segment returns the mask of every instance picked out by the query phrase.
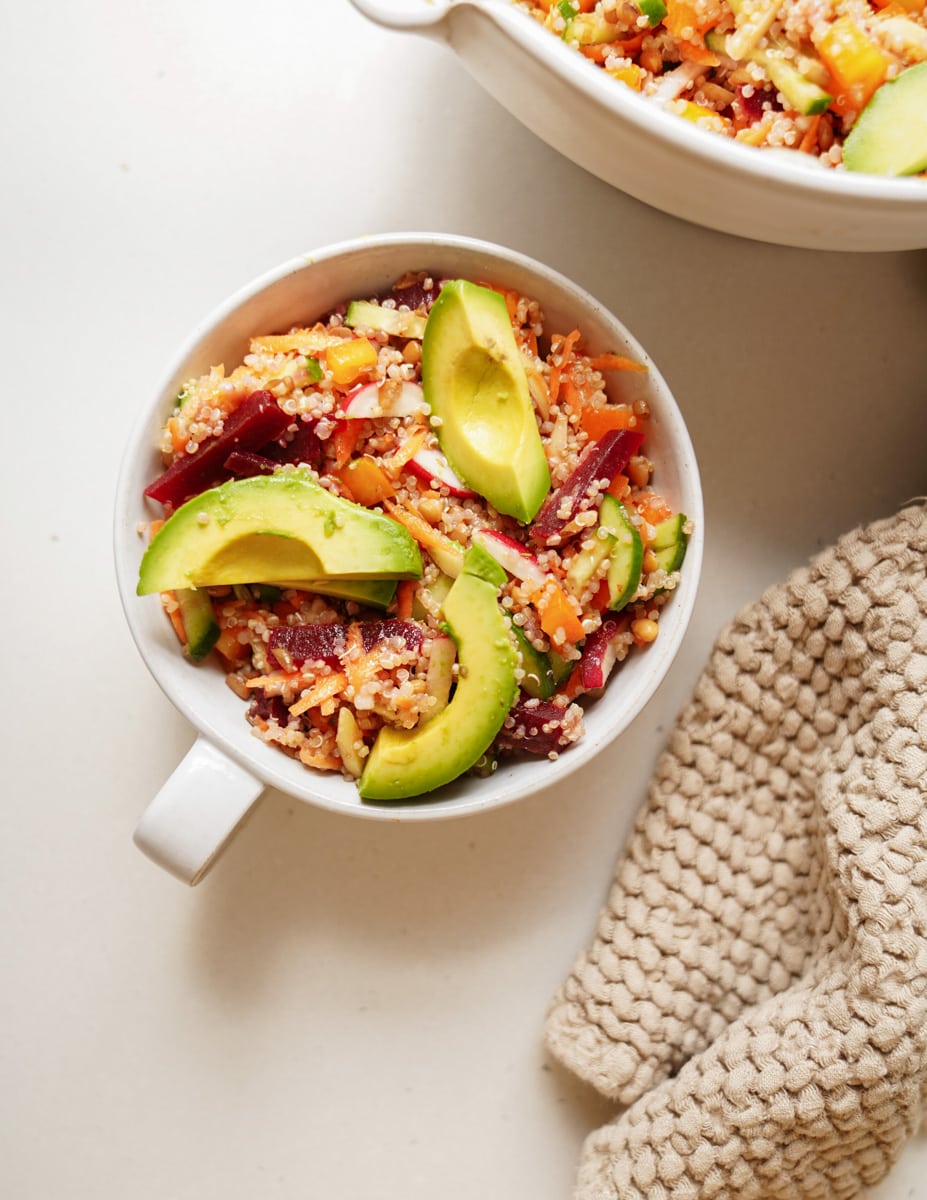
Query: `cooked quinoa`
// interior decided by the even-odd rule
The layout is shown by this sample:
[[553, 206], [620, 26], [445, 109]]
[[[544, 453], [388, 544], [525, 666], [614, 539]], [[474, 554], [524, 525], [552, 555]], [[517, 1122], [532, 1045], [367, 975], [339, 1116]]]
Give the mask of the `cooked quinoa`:
[[844, 145], [860, 114], [879, 89], [909, 68], [927, 61], [927, 10], [922, 0], [572, 0], [512, 0], [618, 82], [694, 124], [752, 146], [802, 151], [828, 166], [842, 168]]
[[[234, 449], [222, 466], [221, 480], [258, 473], [304, 472], [333, 494], [392, 518], [409, 530], [421, 549], [422, 577], [401, 581], [386, 610], [289, 586], [249, 584], [205, 588], [215, 635], [194, 656], [219, 665], [242, 701], [255, 734], [314, 769], [357, 778], [381, 728], [413, 729], [450, 701], [459, 668], [440, 607], [458, 563], [476, 536], [504, 535], [509, 552], [525, 552], [498, 592], [518, 654], [518, 697], [477, 770], [491, 772], [504, 754], [529, 753], [554, 758], [583, 736], [583, 702], [599, 694], [612, 667], [658, 638], [661, 616], [679, 581], [679, 570], [662, 568], [655, 543], [659, 530], [676, 520], [683, 546], [692, 526], [660, 495], [646, 451], [649, 411], [645, 366], [614, 353], [589, 354], [580, 330], [549, 330], [537, 301], [487, 283], [505, 298], [549, 470], [554, 504], [583, 462], [608, 438], [631, 436], [635, 450], [612, 477], [591, 480], [572, 511], [567, 503], [555, 516], [559, 531], [539, 539], [535, 528], [503, 515], [457, 479], [442, 453], [422, 389], [422, 328], [443, 281], [422, 271], [405, 276], [372, 302], [399, 315], [409, 334], [346, 323], [347, 303], [317, 322], [283, 332], [253, 336], [243, 361], [227, 373], [222, 364], [184, 384], [160, 436], [164, 470], [203, 459], [256, 396], [282, 412], [282, 428], [266, 446]], [[618, 612], [610, 609], [607, 557], [585, 579], [576, 567], [596, 542], [599, 510], [606, 495], [618, 501], [641, 542], [640, 577]], [[161, 601], [182, 645], [191, 651], [180, 592], [164, 592]], [[450, 686], [435, 686], [444, 666]], [[161, 500], [168, 519], [176, 503]]]

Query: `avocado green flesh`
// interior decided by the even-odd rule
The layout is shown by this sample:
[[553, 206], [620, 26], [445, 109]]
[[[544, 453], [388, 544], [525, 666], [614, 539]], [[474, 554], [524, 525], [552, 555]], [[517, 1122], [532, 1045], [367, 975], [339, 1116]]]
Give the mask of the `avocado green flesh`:
[[425, 399], [437, 421], [436, 432], [443, 451], [456, 473], [500, 512], [526, 523], [534, 518], [550, 488], [550, 476], [525, 373], [504, 298], [496, 292], [460, 279], [444, 284], [428, 316], [422, 348], [422, 376]]
[[231, 481], [195, 497], [175, 512], [154, 538], [142, 559], [137, 592], [142, 595], [171, 589], [292, 580], [330, 579], [377, 580], [421, 577], [422, 561], [416, 542], [401, 525], [387, 517], [333, 495], [308, 476], [290, 472]]
[[927, 61], [903, 70], [896, 78], [885, 83], [876, 91], [845, 140], [843, 158], [846, 169], [853, 171], [892, 176], [914, 175], [927, 170]]
[[518, 660], [493, 583], [465, 571], [455, 582], [444, 601], [444, 613], [450, 632], [457, 644], [460, 673], [452, 700], [438, 715], [411, 731], [386, 726], [380, 730], [357, 786], [363, 800], [393, 801], [416, 798], [452, 781], [471, 768], [492, 744], [518, 692], [515, 674]]

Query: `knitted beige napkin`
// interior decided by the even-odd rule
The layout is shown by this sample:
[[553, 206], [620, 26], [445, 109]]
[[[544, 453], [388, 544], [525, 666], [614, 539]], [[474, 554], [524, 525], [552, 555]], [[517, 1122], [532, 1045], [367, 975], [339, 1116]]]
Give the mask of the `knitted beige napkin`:
[[656, 768], [649, 796], [619, 863], [592, 941], [553, 1002], [544, 1033], [553, 1056], [627, 1109], [586, 1140], [580, 1162], [576, 1200], [799, 1200], [852, 1197], [884, 1176], [921, 1120], [927, 1092], [927, 509], [914, 504], [893, 517], [853, 532], [739, 614], [722, 634]]

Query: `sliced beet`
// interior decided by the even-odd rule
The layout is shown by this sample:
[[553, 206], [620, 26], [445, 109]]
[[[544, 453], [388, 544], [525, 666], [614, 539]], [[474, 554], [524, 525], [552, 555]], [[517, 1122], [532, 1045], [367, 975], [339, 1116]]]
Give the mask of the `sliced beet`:
[[283, 434], [291, 419], [279, 406], [273, 394], [265, 389], [251, 393], [229, 416], [221, 433], [205, 440], [193, 454], [179, 458], [145, 489], [144, 494], [172, 509], [229, 477], [224, 463], [234, 451], [256, 451]]
[[643, 442], [643, 433], [635, 430], [622, 429], [609, 431], [598, 440], [587, 445], [573, 471], [563, 484], [547, 497], [530, 528], [530, 536], [536, 543], [547, 544], [560, 537], [565, 526], [580, 512], [594, 501], [597, 490], [594, 485], [606, 486], [619, 472], [623, 471], [631, 457], [636, 454]]
[[267, 696], [263, 691], [257, 690], [252, 697], [248, 712], [249, 720], [253, 721], [257, 720], [274, 721], [285, 729], [289, 720], [289, 714], [286, 704], [280, 696]]
[[577, 718], [576, 705], [562, 707], [552, 702], [529, 698], [523, 694], [510, 711], [495, 743], [502, 749], [519, 750], [538, 755], [558, 753], [575, 739], [575, 733], [568, 732], [565, 728], [566, 721], [573, 725]]
[[398, 306], [406, 306], [413, 311], [421, 309], [428, 311], [438, 294], [439, 288], [431, 275], [432, 285], [426, 288], [421, 281], [402, 287], [395, 287], [387, 294], [387, 298], [393, 299]]
[[278, 463], [264, 455], [249, 451], [235, 450], [227, 458], [224, 465], [225, 470], [239, 477], [250, 477], [263, 474], [271, 474], [277, 469]]
[[384, 640], [395, 638], [402, 639], [407, 649], [417, 651], [422, 647], [423, 635], [421, 627], [416, 623], [395, 618], [363, 622], [360, 626], [364, 651], [368, 652]]
[[261, 448], [261, 453], [280, 464], [307, 465], [317, 469], [321, 466], [323, 457], [323, 446], [313, 423], [301, 421], [295, 435], [287, 442], [282, 444], [279, 440]]
[[296, 669], [308, 661], [321, 661], [334, 668], [341, 666], [341, 657], [346, 647], [346, 626], [336, 622], [319, 622], [292, 626], [288, 625], [277, 626], [271, 630], [268, 642], [268, 648], [271, 654], [278, 649], [285, 650]]

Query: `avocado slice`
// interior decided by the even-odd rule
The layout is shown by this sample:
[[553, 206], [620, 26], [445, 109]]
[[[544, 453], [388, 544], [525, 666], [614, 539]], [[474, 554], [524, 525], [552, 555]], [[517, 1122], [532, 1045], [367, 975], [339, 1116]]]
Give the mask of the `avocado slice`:
[[883, 84], [876, 91], [847, 136], [844, 145], [843, 160], [847, 170], [893, 176], [913, 175], [927, 170], [927, 61], [904, 69], [896, 78]]
[[497, 600], [497, 584], [481, 575], [483, 564], [468, 551], [462, 571], [447, 594], [443, 608], [449, 631], [457, 645], [460, 669], [455, 692], [444, 710], [411, 731], [387, 726], [380, 730], [357, 786], [363, 800], [395, 801], [418, 797], [450, 782], [471, 768], [484, 755], [498, 733], [517, 694], [516, 669], [519, 659], [509, 632], [508, 623]]
[[439, 443], [455, 472], [499, 511], [528, 524], [538, 511], [550, 487], [550, 475], [523, 366], [504, 298], [493, 290], [462, 280], [445, 282], [428, 315], [422, 347], [422, 378], [425, 398], [434, 416]]
[[180, 507], [157, 533], [142, 558], [137, 593], [141, 595], [173, 589], [228, 584], [320, 579], [377, 580], [421, 577], [422, 565], [419, 548], [406, 529], [390, 518], [329, 493], [307, 473], [287, 471], [276, 474], [232, 480], [197, 496]]

